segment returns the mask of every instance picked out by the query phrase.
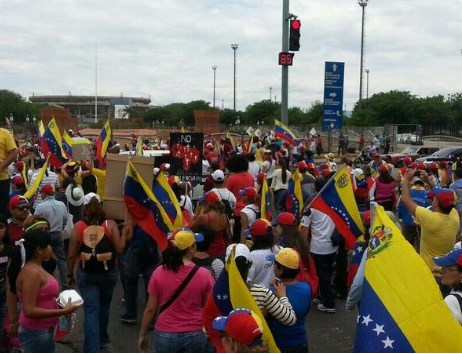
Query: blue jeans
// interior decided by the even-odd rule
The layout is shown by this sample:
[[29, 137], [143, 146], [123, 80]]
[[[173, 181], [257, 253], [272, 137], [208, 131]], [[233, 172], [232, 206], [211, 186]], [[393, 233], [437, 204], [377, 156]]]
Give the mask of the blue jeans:
[[207, 345], [207, 338], [202, 331], [175, 333], [162, 332], [154, 331], [153, 338], [155, 352], [160, 353], [174, 353], [178, 352], [189, 353], [205, 352]]
[[48, 329], [40, 330], [36, 330], [26, 329], [20, 326], [19, 331], [19, 340], [22, 348], [25, 352], [32, 353], [55, 353], [54, 326]]
[[79, 268], [77, 272], [77, 284], [84, 302], [83, 306], [84, 312], [84, 352], [99, 352], [101, 348], [109, 342], [109, 336], [107, 331], [108, 327], [110, 312], [110, 307], [114, 290], [118, 277], [118, 272], [117, 267], [111, 270], [103, 273], [89, 273]]
[[138, 289], [139, 275], [142, 274], [144, 279], [145, 297], [146, 302], [148, 298], [147, 289], [151, 276], [155, 268], [159, 263], [159, 254], [156, 248], [155, 252], [149, 252], [145, 247], [139, 248], [134, 248], [130, 247], [127, 251], [125, 255], [124, 265], [125, 269], [124, 278], [125, 278], [126, 302], [126, 316], [135, 319], [137, 318], [137, 305]]

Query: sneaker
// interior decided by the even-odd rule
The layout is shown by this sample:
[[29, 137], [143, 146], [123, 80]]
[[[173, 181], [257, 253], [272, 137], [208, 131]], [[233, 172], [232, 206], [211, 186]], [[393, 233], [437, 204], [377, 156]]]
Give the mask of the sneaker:
[[321, 300], [318, 298], [314, 298], [313, 300], [314, 304], [318, 305], [321, 304]]
[[132, 317], [130, 317], [126, 315], [121, 315], [120, 318], [121, 322], [123, 322], [129, 324], [135, 324], [137, 323], [137, 319]]
[[334, 313], [336, 312], [336, 308], [329, 308], [325, 306], [321, 303], [320, 302], [317, 306], [317, 310], [323, 312], [330, 313]]

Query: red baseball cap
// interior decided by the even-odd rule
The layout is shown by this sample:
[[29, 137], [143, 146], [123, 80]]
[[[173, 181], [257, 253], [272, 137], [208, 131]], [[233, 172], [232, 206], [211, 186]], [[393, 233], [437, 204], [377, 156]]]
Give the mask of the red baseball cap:
[[16, 161], [15, 164], [16, 168], [20, 171], [22, 171], [22, 170], [24, 166], [24, 162], [20, 160], [18, 161]]
[[244, 197], [246, 197], [251, 200], [255, 200], [257, 196], [257, 192], [255, 188], [253, 187], [248, 187], [238, 192]]
[[428, 196], [429, 199], [433, 199], [435, 196], [442, 208], [447, 208], [451, 206], [454, 206], [456, 201], [456, 196], [454, 192], [455, 191], [450, 190], [450, 189], [438, 187], [434, 187], [433, 189], [429, 191]]
[[24, 178], [20, 176], [14, 176], [11, 181], [11, 183], [12, 183], [16, 185], [24, 185], [25, 183]]
[[237, 308], [229, 313], [227, 317], [221, 316], [214, 319], [212, 326], [216, 331], [224, 332], [233, 339], [248, 346], [257, 345], [262, 344], [263, 329], [262, 322], [259, 316], [252, 312], [251, 310], [243, 308]]
[[412, 158], [408, 156], [404, 157], [403, 161], [405, 165], [410, 165], [412, 162]]
[[245, 236], [265, 236], [270, 233], [272, 232], [272, 227], [271, 223], [267, 220], [262, 218], [255, 220], [250, 227], [244, 231]]
[[50, 184], [47, 184], [41, 187], [43, 188], [40, 189], [40, 193], [47, 194], [54, 194], [55, 190], [54, 186]]
[[424, 163], [417, 163], [415, 168], [419, 170], [426, 170], [427, 167], [426, 166]]
[[296, 219], [294, 215], [292, 213], [288, 212], [282, 212], [277, 216], [276, 220], [273, 221], [272, 225], [274, 226], [279, 225], [283, 225], [292, 226], [296, 224]]
[[305, 161], [301, 161], [299, 162], [298, 162], [297, 166], [298, 170], [302, 171], [306, 171], [308, 168], [308, 167]]
[[207, 203], [207, 204], [216, 205], [219, 203], [220, 203], [221, 199], [217, 192], [213, 191], [210, 191], [199, 197], [199, 201]]
[[8, 203], [8, 208], [11, 209], [18, 207], [29, 205], [28, 199], [20, 195], [16, 195], [11, 198]]
[[438, 163], [439, 167], [444, 168], [448, 167], [447, 166], [447, 161], [439, 161]]

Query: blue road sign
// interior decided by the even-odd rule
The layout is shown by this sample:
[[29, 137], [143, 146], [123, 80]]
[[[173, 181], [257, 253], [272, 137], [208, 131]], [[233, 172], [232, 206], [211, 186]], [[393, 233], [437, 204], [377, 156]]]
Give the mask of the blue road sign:
[[325, 62], [325, 75], [324, 92], [323, 115], [323, 120], [322, 127], [323, 131], [342, 128], [343, 97], [344, 81], [344, 62]]

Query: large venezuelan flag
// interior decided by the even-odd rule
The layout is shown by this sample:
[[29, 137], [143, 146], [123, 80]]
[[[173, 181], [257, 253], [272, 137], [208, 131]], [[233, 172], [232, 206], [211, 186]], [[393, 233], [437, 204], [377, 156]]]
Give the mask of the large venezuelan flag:
[[310, 206], [315, 209], [319, 210], [330, 216], [333, 220], [339, 233], [345, 238], [346, 245], [348, 249], [352, 249], [358, 237], [364, 234], [364, 227], [355, 200], [350, 173], [347, 166], [342, 166], [324, 187], [314, 198]]
[[284, 140], [288, 142], [292, 145], [297, 146], [301, 143], [300, 142], [296, 136], [290, 129], [289, 127], [288, 127], [278, 120], [275, 119], [275, 126], [274, 128], [275, 136]]
[[153, 182], [152, 189], [154, 200], [158, 206], [165, 223], [167, 224], [172, 231], [182, 227], [183, 225], [182, 214], [180, 206], [177, 198], [175, 194], [170, 186], [166, 177], [162, 170], [160, 171], [156, 177]]
[[52, 165], [57, 168], [60, 168], [67, 160], [64, 156], [62, 149], [62, 141], [61, 134], [54, 118], [53, 117], [50, 121], [41, 138], [41, 147], [43, 155], [46, 156], [50, 153], [49, 162]]
[[147, 185], [131, 161], [129, 161], [128, 164], [124, 186], [124, 198], [128, 211], [137, 222], [139, 226], [155, 240], [160, 250], [164, 251], [167, 246], [167, 233], [173, 230], [165, 223], [158, 206], [154, 200], [156, 199], [153, 195], [151, 190]]
[[96, 158], [100, 164], [100, 166], [104, 166], [105, 162], [105, 159], [108, 147], [110, 142], [112, 138], [112, 131], [110, 126], [109, 121], [107, 121], [104, 126], [96, 140]]
[[378, 206], [373, 206], [374, 212], [371, 229], [371, 236], [365, 270], [365, 276], [357, 323], [357, 328], [354, 352], [462, 352], [462, 329], [458, 322], [454, 319], [442, 297], [439, 289], [429, 269], [410, 244], [406, 241], [397, 227], [390, 219], [383, 208]]

